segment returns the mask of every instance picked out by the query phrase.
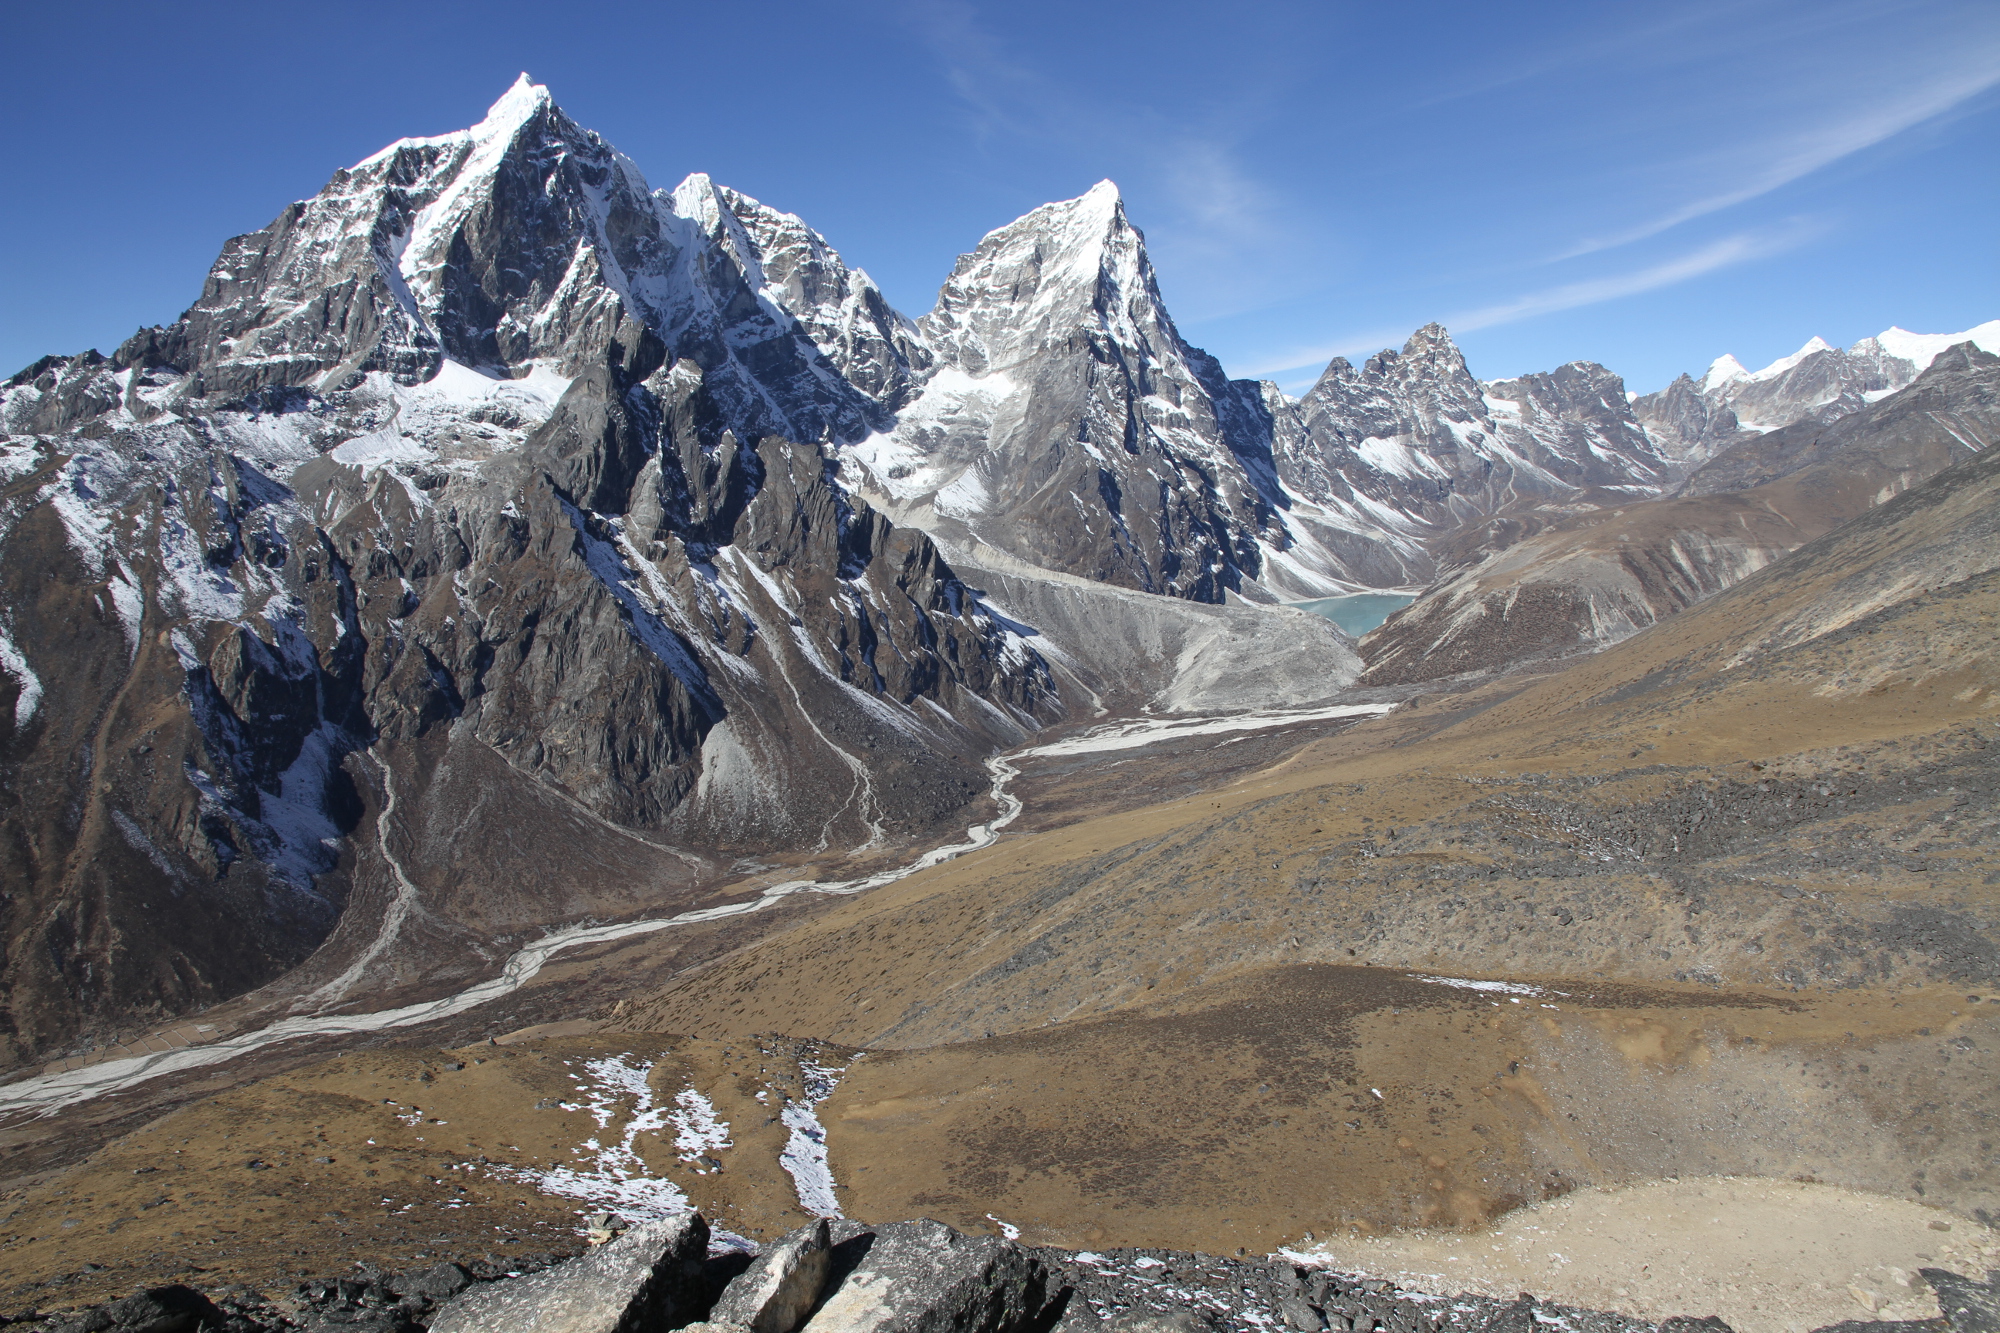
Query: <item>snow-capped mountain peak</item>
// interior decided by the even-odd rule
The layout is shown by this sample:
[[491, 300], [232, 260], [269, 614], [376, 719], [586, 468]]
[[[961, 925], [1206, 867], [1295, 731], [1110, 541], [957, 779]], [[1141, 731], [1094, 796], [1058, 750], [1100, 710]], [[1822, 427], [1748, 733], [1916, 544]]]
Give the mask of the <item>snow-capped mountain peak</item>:
[[1798, 351], [1788, 356], [1778, 359], [1746, 377], [1753, 382], [1764, 382], [1778, 377], [1817, 353], [1836, 350], [1819, 336], [1813, 336]]
[[1700, 382], [1701, 391], [1707, 392], [1732, 381], [1750, 379], [1750, 373], [1733, 355], [1725, 353], [1712, 362]]
[[1861, 353], [1873, 349], [1910, 363], [1918, 374], [1927, 369], [1936, 356], [1949, 347], [1969, 341], [1991, 353], [2000, 354], [2000, 320], [1993, 320], [1958, 333], [1930, 335], [1913, 333], [1895, 326], [1855, 344], [1851, 351]]
[[534, 84], [529, 75], [523, 71], [516, 81], [488, 110], [482, 119], [469, 128], [440, 135], [399, 139], [357, 164], [353, 171], [360, 172], [388, 159], [400, 150], [430, 148], [467, 143], [483, 143], [496, 139], [509, 139], [539, 111], [554, 104], [547, 86]]
[[1924, 336], [1894, 326], [1842, 350], [1815, 336], [1796, 352], [1750, 374], [1732, 355], [1718, 358], [1698, 383], [1684, 375], [1666, 389], [1634, 400], [1634, 409], [1659, 448], [1682, 468], [1691, 468], [1747, 437], [1810, 419], [1828, 423], [1909, 386], [1945, 348], [1970, 340], [1986, 351], [2000, 353], [2000, 319], [1957, 333]]

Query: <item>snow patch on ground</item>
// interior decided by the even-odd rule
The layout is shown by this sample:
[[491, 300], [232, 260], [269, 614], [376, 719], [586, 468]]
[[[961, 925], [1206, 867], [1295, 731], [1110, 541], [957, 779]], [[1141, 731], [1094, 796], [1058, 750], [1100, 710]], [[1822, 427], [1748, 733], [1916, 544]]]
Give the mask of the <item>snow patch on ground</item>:
[[681, 1161], [694, 1162], [701, 1154], [733, 1147], [730, 1125], [718, 1116], [710, 1099], [691, 1085], [676, 1096], [676, 1109], [669, 1114], [676, 1128], [675, 1147]]
[[1506, 994], [1516, 996], [1541, 996], [1551, 994], [1564, 994], [1560, 992], [1551, 992], [1541, 987], [1518, 983], [1426, 975], [1412, 973], [1411, 979], [1421, 982], [1477, 992]]
[[780, 1156], [780, 1164], [793, 1179], [801, 1207], [810, 1214], [831, 1218], [843, 1217], [835, 1194], [837, 1187], [828, 1159], [825, 1130], [815, 1110], [833, 1091], [847, 1066], [826, 1066], [802, 1058], [800, 1068], [805, 1088], [804, 1096], [785, 1105], [780, 1118], [791, 1134]]
[[1092, 729], [1082, 735], [1020, 751], [1017, 757], [1059, 756], [1125, 749], [1194, 736], [1263, 729], [1338, 718], [1378, 716], [1393, 710], [1394, 704], [1352, 704], [1282, 712], [1263, 712], [1207, 719], [1155, 718], [1107, 724]]
[[571, 1152], [577, 1164], [540, 1168], [499, 1165], [498, 1172], [532, 1184], [541, 1192], [616, 1211], [631, 1220], [679, 1217], [693, 1210], [688, 1197], [674, 1181], [651, 1176], [634, 1146], [641, 1133], [660, 1133], [672, 1113], [656, 1103], [649, 1077], [656, 1063], [629, 1053], [585, 1061], [582, 1073], [571, 1072], [579, 1097], [563, 1109], [587, 1111], [601, 1132], [622, 1116], [624, 1122], [615, 1138], [593, 1136]]

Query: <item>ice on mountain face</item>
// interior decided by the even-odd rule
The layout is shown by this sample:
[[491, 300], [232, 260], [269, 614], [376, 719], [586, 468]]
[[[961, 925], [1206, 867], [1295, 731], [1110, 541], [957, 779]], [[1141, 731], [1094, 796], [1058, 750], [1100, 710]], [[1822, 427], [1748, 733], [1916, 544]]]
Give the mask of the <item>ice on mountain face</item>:
[[[420, 467], [435, 464], [465, 468], [514, 449], [550, 415], [572, 381], [543, 362], [532, 363], [526, 376], [516, 379], [500, 379], [447, 359], [433, 378], [417, 385], [399, 385], [386, 376], [374, 375], [372, 388], [391, 406], [391, 420], [380, 429], [353, 438], [331, 450], [329, 456], [368, 475], [383, 468]], [[428, 505], [428, 498], [397, 471], [415, 505]]]
[[1992, 321], [1956, 334], [1920, 335], [1895, 327], [1839, 350], [1815, 336], [1798, 351], [1750, 374], [1732, 357], [1720, 357], [1697, 384], [1684, 378], [1667, 389], [1638, 399], [1633, 406], [1651, 434], [1688, 468], [1741, 440], [1810, 419], [1827, 424], [1907, 387], [1946, 348], [1969, 340], [1987, 350], [2000, 349], [2000, 321]]

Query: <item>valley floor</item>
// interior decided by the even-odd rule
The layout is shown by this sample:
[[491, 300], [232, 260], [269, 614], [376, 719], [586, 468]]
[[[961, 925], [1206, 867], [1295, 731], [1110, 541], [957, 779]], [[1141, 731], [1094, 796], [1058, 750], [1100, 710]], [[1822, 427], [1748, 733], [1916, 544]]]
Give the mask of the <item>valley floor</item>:
[[1991, 580], [1900, 607], [1899, 649], [1867, 632], [1719, 666], [1701, 656], [1699, 610], [1556, 677], [1507, 679], [1465, 696], [1422, 698], [1368, 722], [1324, 718], [1113, 749], [1053, 746], [1018, 759], [1022, 820], [996, 844], [848, 899], [792, 897], [770, 912], [612, 940], [557, 959], [504, 1001], [347, 1048], [290, 1047], [1, 1127], [11, 1181], [0, 1233], [0, 1304], [70, 1305], [178, 1275], [274, 1288], [360, 1260], [397, 1268], [440, 1255], [504, 1257], [576, 1244], [579, 1212], [693, 1206], [751, 1240], [795, 1226], [811, 1202], [875, 1220], [921, 1215], [1080, 1250], [1156, 1245], [1226, 1255], [1292, 1249], [1419, 1284], [1534, 1290], [1644, 1316], [1717, 1313], [1748, 1333], [1803, 1330], [1847, 1316], [1929, 1314], [1925, 1293], [1897, 1281], [1931, 1260], [1969, 1272], [1998, 1261], [1986, 1222], [2000, 1206], [1997, 918], [2000, 836]]

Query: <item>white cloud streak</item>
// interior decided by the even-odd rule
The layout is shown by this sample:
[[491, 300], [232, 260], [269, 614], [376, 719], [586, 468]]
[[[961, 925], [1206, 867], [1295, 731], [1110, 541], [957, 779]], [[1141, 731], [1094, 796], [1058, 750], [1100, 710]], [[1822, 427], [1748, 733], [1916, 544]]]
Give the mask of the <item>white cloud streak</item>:
[[2000, 51], [1984, 50], [1965, 66], [1869, 107], [1834, 124], [1740, 148], [1728, 154], [1730, 163], [1755, 162], [1741, 183], [1705, 195], [1635, 227], [1606, 236], [1585, 240], [1547, 261], [1557, 262], [1626, 245], [1658, 235], [1680, 224], [1756, 199], [1948, 112], [2000, 84]]

